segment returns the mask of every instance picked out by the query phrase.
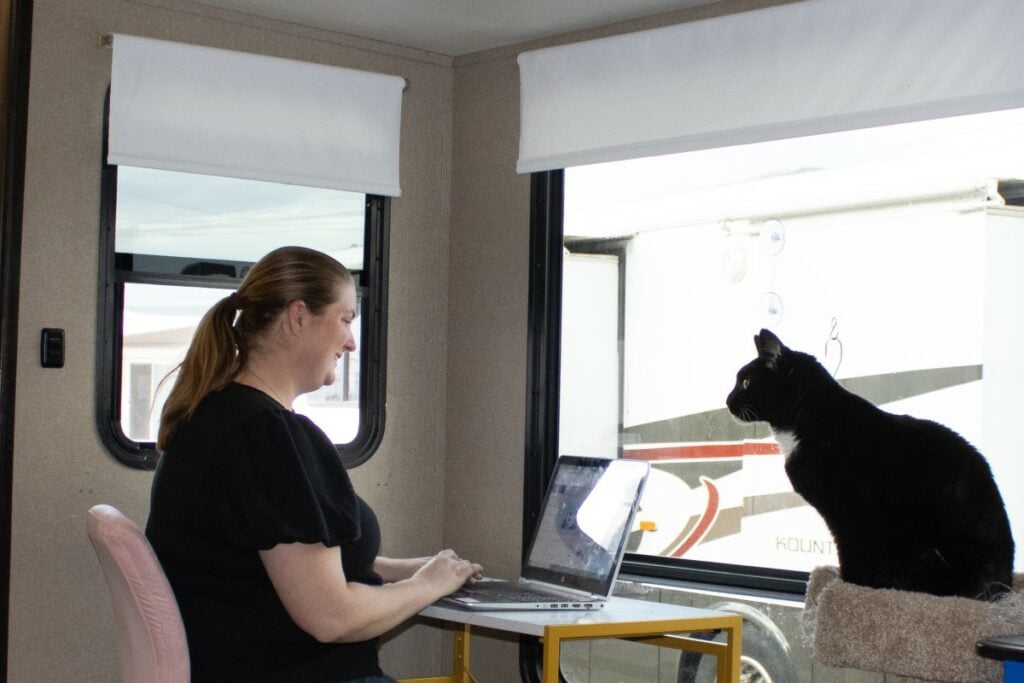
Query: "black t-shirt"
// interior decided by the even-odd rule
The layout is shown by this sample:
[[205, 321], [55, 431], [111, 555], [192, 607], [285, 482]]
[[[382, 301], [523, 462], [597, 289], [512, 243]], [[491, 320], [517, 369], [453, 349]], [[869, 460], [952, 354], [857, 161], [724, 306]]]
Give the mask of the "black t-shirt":
[[262, 392], [235, 382], [205, 396], [192, 417], [180, 426], [160, 459], [152, 486], [151, 507], [146, 532], [176, 594], [188, 637], [193, 681], [342, 681], [380, 673], [376, 640], [347, 644], [323, 644], [299, 628], [289, 616], [271, 584], [257, 551], [295, 542], [340, 546], [346, 580], [376, 585], [382, 581], [372, 568], [381, 541], [378, 523], [371, 509], [356, 495], [331, 441], [308, 418], [288, 411]]

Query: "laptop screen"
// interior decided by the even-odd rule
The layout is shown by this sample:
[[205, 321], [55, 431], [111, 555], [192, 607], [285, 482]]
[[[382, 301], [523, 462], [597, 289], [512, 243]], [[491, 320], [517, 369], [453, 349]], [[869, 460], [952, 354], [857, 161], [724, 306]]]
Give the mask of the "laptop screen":
[[647, 462], [573, 456], [563, 456], [558, 459], [545, 499], [523, 571], [523, 577], [596, 594], [607, 595], [616, 577], [621, 559], [649, 468]]

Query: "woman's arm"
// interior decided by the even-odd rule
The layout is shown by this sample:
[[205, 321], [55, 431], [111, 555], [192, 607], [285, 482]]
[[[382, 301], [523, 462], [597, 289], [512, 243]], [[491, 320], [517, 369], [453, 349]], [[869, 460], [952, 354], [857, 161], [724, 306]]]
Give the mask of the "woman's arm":
[[430, 557], [406, 558], [401, 559], [389, 558], [379, 556], [375, 559], [373, 568], [376, 573], [382, 578], [385, 583], [393, 583], [401, 580], [410, 578], [432, 558]]
[[[272, 549], [260, 552], [260, 556], [275, 589], [290, 616], [298, 626], [321, 642], [357, 642], [379, 636], [405, 621], [439, 598], [452, 592], [481, 570], [481, 566], [458, 558], [453, 551], [446, 550], [428, 559], [408, 577], [379, 587], [347, 581], [342, 570], [340, 549], [317, 544], [279, 544]], [[385, 561], [386, 569], [398, 569], [394, 566]]]

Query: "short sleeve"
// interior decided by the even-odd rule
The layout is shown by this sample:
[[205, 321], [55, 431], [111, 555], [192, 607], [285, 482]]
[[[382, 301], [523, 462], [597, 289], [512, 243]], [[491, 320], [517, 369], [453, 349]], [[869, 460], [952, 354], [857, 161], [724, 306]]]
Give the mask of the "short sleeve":
[[225, 463], [231, 470], [225, 478], [224, 502], [230, 507], [223, 519], [228, 536], [243, 546], [263, 550], [285, 543], [322, 543], [327, 546], [344, 546], [358, 539], [360, 532], [359, 506], [350, 480], [330, 440], [308, 418], [277, 410], [264, 410], [250, 415], [235, 425], [225, 442]]

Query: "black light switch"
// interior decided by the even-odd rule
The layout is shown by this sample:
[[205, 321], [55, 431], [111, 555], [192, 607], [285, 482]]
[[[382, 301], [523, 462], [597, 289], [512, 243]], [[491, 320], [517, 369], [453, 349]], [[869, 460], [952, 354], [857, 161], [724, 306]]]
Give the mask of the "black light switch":
[[54, 328], [43, 328], [41, 335], [41, 366], [51, 368], [60, 368], [64, 366], [64, 356], [65, 334], [64, 329]]

